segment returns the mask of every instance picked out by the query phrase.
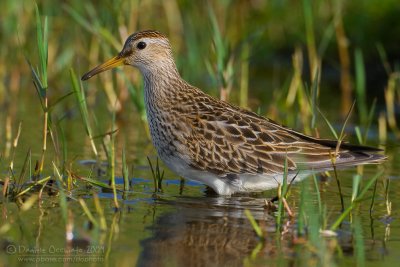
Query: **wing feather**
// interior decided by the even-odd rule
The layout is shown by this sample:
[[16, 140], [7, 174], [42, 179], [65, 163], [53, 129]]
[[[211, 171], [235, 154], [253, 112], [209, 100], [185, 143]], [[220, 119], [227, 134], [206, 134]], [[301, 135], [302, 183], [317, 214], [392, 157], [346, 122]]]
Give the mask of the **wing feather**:
[[180, 110], [191, 111], [176, 117], [184, 117], [187, 131], [182, 131], [178, 139], [189, 151], [190, 164], [194, 167], [215, 173], [223, 176], [242, 173], [253, 174], [265, 173], [271, 175], [284, 173], [285, 160], [287, 162], [288, 170], [294, 172], [300, 168], [325, 169], [332, 167], [332, 159], [336, 157], [336, 164], [349, 165], [365, 161], [369, 159], [379, 161], [385, 156], [377, 157], [369, 152], [377, 151], [372, 148], [342, 144], [337, 154], [336, 151], [337, 142], [333, 140], [316, 139], [280, 125], [271, 120], [262, 117], [252, 112], [235, 107], [227, 103], [210, 98], [203, 98], [197, 102], [187, 104], [192, 107]]

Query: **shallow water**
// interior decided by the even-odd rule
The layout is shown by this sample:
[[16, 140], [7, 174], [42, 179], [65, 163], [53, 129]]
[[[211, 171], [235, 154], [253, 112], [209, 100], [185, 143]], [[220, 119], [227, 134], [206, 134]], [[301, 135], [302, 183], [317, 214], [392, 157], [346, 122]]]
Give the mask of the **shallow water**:
[[[196, 184], [186, 184], [182, 193], [178, 180], [167, 180], [164, 185], [164, 192], [154, 199], [151, 192], [151, 182], [143, 179], [133, 179], [134, 185], [138, 192], [132, 192], [120, 200], [120, 210], [116, 211], [113, 207], [111, 193], [98, 192], [103, 206], [109, 231], [105, 232], [91, 230], [79, 204], [75, 201], [69, 201], [68, 205], [73, 214], [74, 234], [74, 244], [86, 251], [77, 254], [83, 259], [104, 261], [119, 266], [126, 266], [136, 263], [141, 266], [210, 266], [241, 266], [246, 262], [250, 264], [281, 264], [313, 262], [313, 257], [303, 260], [302, 251], [307, 249], [302, 242], [295, 243], [290, 233], [296, 226], [296, 220], [285, 220], [286, 234], [278, 235], [275, 214], [264, 209], [264, 197], [273, 197], [275, 192], [268, 192], [264, 195], [227, 197], [205, 196], [204, 186]], [[8, 233], [2, 240], [5, 250], [15, 247], [18, 252], [2, 255], [2, 260], [13, 266], [23, 266], [19, 259], [45, 259], [52, 260], [56, 255], [65, 258], [65, 235], [64, 224], [60, 211], [57, 198], [45, 196], [40, 206], [35, 206], [24, 214], [18, 215], [16, 204], [11, 202], [3, 205], [3, 216], [15, 221]], [[395, 193], [399, 188], [398, 177], [391, 180], [390, 195], [393, 211], [391, 216], [387, 216], [383, 199], [379, 192], [372, 217], [369, 213], [369, 200], [360, 206], [356, 213], [361, 223], [367, 262], [392, 266], [397, 262], [400, 232], [397, 216], [396, 204], [399, 200]], [[327, 242], [340, 245], [341, 253], [331, 251], [333, 261], [340, 265], [356, 262], [354, 251], [354, 242], [348, 219], [340, 229], [337, 237], [326, 238]], [[330, 220], [341, 214], [335, 182], [329, 179], [325, 182], [320, 182], [322, 201], [326, 203]], [[244, 209], [249, 209], [260, 224], [266, 236], [264, 242], [258, 239], [244, 213]], [[309, 179], [293, 186], [291, 196], [287, 199], [296, 213], [301, 183], [311, 184]], [[339, 172], [343, 185], [345, 201], [349, 201], [351, 171]], [[74, 196], [84, 197], [92, 210], [91, 197], [83, 192], [75, 192]], [[35, 247], [48, 251], [35, 253], [24, 250]], [[368, 175], [373, 174], [374, 168], [368, 168]], [[60, 250], [61, 254], [56, 254], [55, 250]], [[98, 249], [97, 254], [92, 251]]]
[[[372, 189], [361, 203], [336, 231], [337, 237], [323, 237], [318, 231], [310, 232], [304, 237], [297, 237], [301, 192], [308, 187], [307, 201], [312, 209], [318, 210], [313, 179], [309, 178], [293, 185], [287, 199], [295, 218], [284, 217], [280, 232], [277, 227], [277, 212], [265, 208], [265, 199], [276, 197], [277, 191], [273, 190], [258, 194], [227, 197], [220, 197], [210, 194], [204, 185], [189, 181], [183, 182], [161, 164], [166, 177], [163, 183], [163, 193], [153, 194], [153, 181], [146, 155], [155, 163], [156, 155], [140, 119], [129, 105], [117, 124], [119, 130], [116, 140], [116, 174], [121, 175], [121, 151], [126, 148], [132, 186], [130, 193], [118, 194], [120, 210], [114, 208], [112, 192], [94, 186], [88, 186], [78, 179], [75, 188], [69, 194], [68, 208], [71, 212], [66, 221], [63, 216], [59, 196], [44, 192], [42, 199], [25, 212], [15, 202], [5, 199], [2, 203], [2, 222], [0, 226], [0, 263], [10, 266], [20, 266], [42, 264], [57, 265], [66, 261], [87, 265], [105, 264], [123, 266], [137, 265], [142, 266], [221, 266], [298, 265], [306, 266], [323, 265], [335, 265], [344, 266], [364, 260], [367, 265], [380, 265], [393, 266], [399, 262], [400, 232], [398, 220], [398, 207], [400, 200], [397, 193], [400, 189], [400, 148], [391, 140], [387, 146], [388, 161], [383, 166], [364, 166], [362, 187], [380, 170], [384, 169], [384, 174], [378, 179], [374, 207], [370, 214]], [[68, 168], [79, 176], [86, 177], [92, 175], [91, 159], [92, 152], [76, 107], [72, 107], [68, 118], [60, 123], [66, 130]], [[32, 165], [40, 158], [41, 144], [41, 116], [34, 116], [24, 122], [14, 165], [17, 174], [21, 170], [27, 150], [32, 148]], [[341, 206], [336, 179], [318, 176], [318, 185], [325, 214], [326, 230], [341, 215]], [[104, 231], [91, 224], [77, 199], [82, 197], [98, 222], [101, 217], [94, 205], [93, 192], [99, 196], [108, 230]], [[350, 206], [353, 178], [357, 170], [353, 169], [338, 172], [346, 207]], [[19, 110], [13, 121], [18, 121], [28, 114], [40, 114], [40, 106], [27, 97], [21, 101], [28, 104]], [[247, 208], [263, 230], [264, 241], [257, 236], [245, 214]], [[93, 107], [97, 116], [102, 117], [105, 125], [111, 125], [111, 118], [104, 110], [104, 105], [100, 97], [100, 103]], [[52, 161], [56, 153], [50, 146], [46, 155], [45, 175], [53, 175]], [[94, 171], [92, 178], [108, 182], [105, 162], [98, 171]], [[321, 122], [321, 136], [329, 136], [329, 132]], [[376, 139], [375, 126], [369, 131], [372, 139]], [[122, 178], [117, 178], [117, 184], [122, 187]], [[361, 244], [356, 235], [356, 230], [361, 234]], [[353, 136], [350, 125], [348, 135]], [[388, 202], [392, 206], [388, 212]], [[66, 230], [66, 222], [70, 229]]]

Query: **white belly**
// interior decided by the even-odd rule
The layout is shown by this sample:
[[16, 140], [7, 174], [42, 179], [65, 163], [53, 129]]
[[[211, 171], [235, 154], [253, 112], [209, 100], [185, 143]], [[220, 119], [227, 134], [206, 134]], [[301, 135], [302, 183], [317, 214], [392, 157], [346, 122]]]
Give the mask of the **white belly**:
[[[243, 174], [235, 175], [235, 178], [233, 179], [208, 172], [195, 169], [189, 165], [182, 159], [175, 157], [165, 159], [161, 158], [167, 166], [178, 175], [190, 180], [198, 181], [212, 188], [217, 193], [220, 195], [231, 195], [240, 192], [242, 193], [247, 192], [259, 192], [278, 187], [283, 181], [283, 175], [277, 175], [273, 176], [264, 174]], [[288, 178], [288, 184], [294, 177], [296, 182], [308, 176], [310, 173], [305, 173], [301, 175], [290, 174]]]

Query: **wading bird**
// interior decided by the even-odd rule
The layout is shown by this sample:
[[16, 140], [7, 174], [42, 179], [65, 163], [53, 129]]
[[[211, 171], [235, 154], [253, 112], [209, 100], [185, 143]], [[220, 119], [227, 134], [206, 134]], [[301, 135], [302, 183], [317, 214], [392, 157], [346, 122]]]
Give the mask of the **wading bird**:
[[160, 158], [175, 173], [186, 178], [204, 183], [221, 195], [230, 195], [236, 192], [251, 192], [262, 191], [276, 187], [282, 182], [286, 165], [288, 182], [295, 177], [297, 181], [311, 173], [358, 165], [382, 162], [387, 157], [377, 153], [380, 149], [338, 142], [334, 140], [318, 139], [295, 131], [249, 111], [211, 97], [182, 79], [175, 64], [169, 41], [166, 36], [156, 31], [147, 30], [132, 34], [126, 41], [122, 50], [117, 56], [94, 68], [83, 76], [81, 80], [86, 80], [99, 73], [121, 65], [129, 65], [139, 69], [144, 78], [145, 104], [152, 140]]

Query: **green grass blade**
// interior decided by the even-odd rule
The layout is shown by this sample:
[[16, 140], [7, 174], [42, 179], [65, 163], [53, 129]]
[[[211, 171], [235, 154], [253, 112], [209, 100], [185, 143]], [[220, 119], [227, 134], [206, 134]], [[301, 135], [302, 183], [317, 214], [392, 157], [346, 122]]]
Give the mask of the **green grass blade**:
[[286, 195], [287, 187], [287, 178], [288, 174], [287, 159], [287, 155], [285, 158], [284, 167], [284, 171], [282, 185], [281, 184], [278, 188], [278, 190], [280, 190], [278, 207], [277, 220], [277, 225], [280, 232], [283, 220], [285, 208], [284, 207], [284, 202], [283, 202]]
[[356, 257], [357, 267], [361, 267], [365, 266], [365, 250], [364, 239], [361, 222], [358, 216], [355, 216], [354, 221], [352, 225], [354, 238], [355, 240], [355, 247], [354, 245]]
[[54, 171], [54, 175], [56, 178], [56, 183], [59, 190], [59, 198], [61, 211], [65, 222], [67, 222], [68, 217], [68, 213], [67, 198], [65, 192], [63, 178], [60, 173], [57, 167], [54, 162], [52, 162]]
[[336, 131], [332, 125], [326, 117], [318, 107], [317, 108], [320, 114], [328, 126], [332, 134], [334, 135], [335, 139], [337, 139], [338, 141], [339, 138], [336, 132]]
[[83, 28], [92, 33], [102, 37], [106, 42], [114, 47], [114, 49], [118, 50], [122, 47], [120, 43], [108, 29], [106, 28], [101, 27], [99, 23], [93, 23], [84, 18], [86, 17], [81, 15], [77, 12], [71, 7], [67, 5], [62, 6], [78, 24], [80, 24]]
[[359, 116], [362, 124], [365, 124], [367, 120], [367, 113], [366, 92], [366, 87], [365, 66], [362, 52], [360, 49], [356, 49], [355, 54], [355, 65], [356, 79], [355, 83], [357, 99], [357, 103]]
[[[115, 155], [115, 133], [109, 135], [110, 140], [109, 143], [109, 159], [108, 157], [109, 165], [109, 173], [111, 177], [111, 185], [113, 192], [113, 194], [114, 204], [117, 209], [119, 208], [118, 197], [116, 186], [115, 177], [115, 160], [116, 162]], [[115, 124], [116, 114], [117, 113], [113, 112], [112, 117], [112, 129], [115, 129]]]
[[304, 182], [302, 183], [301, 183], [299, 208], [298, 209], [297, 228], [298, 236], [300, 236], [304, 235], [305, 231], [306, 221], [306, 207], [307, 203], [306, 203], [308, 196], [308, 192], [306, 192], [308, 188], [306, 187], [306, 183]]
[[341, 130], [339, 138], [340, 141], [343, 140], [344, 136], [344, 132], [347, 124], [350, 118], [354, 108], [356, 102], [353, 102], [353, 103], [348, 113], [347, 114]]
[[44, 20], [44, 25], [42, 25], [42, 23], [38, 6], [35, 2], [36, 25], [37, 32], [36, 30], [37, 39], [38, 51], [40, 63], [41, 82], [42, 84], [44, 89], [47, 89], [48, 85], [47, 84], [47, 71], [48, 49], [48, 21], [46, 16]]
[[312, 116], [311, 125], [311, 129], [315, 129], [316, 127], [316, 110], [318, 106], [319, 84], [320, 75], [320, 71], [319, 68], [318, 68], [315, 74], [315, 76], [313, 80], [311, 89], [312, 91], [311, 95], [312, 97], [311, 102]]
[[158, 185], [156, 177], [156, 174], [151, 161], [149, 157], [147, 155], [147, 158], [152, 174], [154, 186], [154, 193], [157, 193], [158, 191]]
[[95, 186], [96, 186], [107, 189], [112, 189], [112, 187], [106, 183], [100, 181], [87, 177], [78, 177], [79, 179], [87, 182]]
[[31, 157], [31, 149], [29, 149], [22, 167], [20, 175], [16, 184], [17, 189], [17, 193], [18, 193], [22, 190], [23, 186], [23, 182], [25, 179], [26, 173], [28, 168], [28, 164]]
[[244, 210], [244, 211], [247, 218], [252, 226], [253, 229], [257, 235], [260, 239], [264, 239], [264, 236], [262, 231], [260, 227], [249, 210], [247, 209]]
[[359, 126], [355, 126], [355, 128], [354, 128], [358, 142], [361, 144], [363, 144], [363, 139], [360, 127]]
[[356, 198], [354, 200], [350, 206], [346, 209], [332, 225], [330, 228], [330, 230], [335, 231], [347, 216], [353, 209], [356, 205], [356, 203], [357, 203], [363, 200], [363, 198], [367, 191], [373, 186], [375, 182], [384, 172], [384, 170], [383, 170], [379, 172], [375, 175], [375, 176], [371, 178], [363, 188]]
[[44, 111], [46, 110], [45, 105], [43, 100], [44, 100], [46, 93], [46, 91], [43, 86], [39, 76], [37, 72], [28, 59], [26, 59], [27, 62], [31, 71], [31, 73], [33, 80], [34, 85], [40, 101], [43, 112]]
[[98, 156], [98, 152], [93, 139], [92, 130], [89, 121], [88, 109], [87, 107], [86, 98], [83, 90], [81, 86], [73, 69], [71, 67], [70, 72], [70, 76], [73, 90], [76, 97], [77, 102], [78, 102], [82, 120], [85, 128], [86, 133], [89, 138], [91, 143], [92, 149], [96, 157]]
[[123, 175], [124, 187], [124, 191], [128, 191], [130, 190], [129, 175], [129, 170], [126, 161], [126, 155], [125, 148], [123, 148], [122, 153], [122, 169]]
[[322, 203], [320, 190], [319, 190], [317, 178], [315, 174], [313, 174], [313, 181], [316, 193], [317, 193], [317, 202], [318, 206], [319, 214], [322, 214]]
[[374, 98], [370, 111], [367, 118], [367, 124], [365, 128], [365, 134], [364, 132], [363, 142], [359, 144], [365, 144], [367, 141], [369, 130], [371, 126], [372, 122], [374, 118], [376, 107], [377, 100], [378, 99]]
[[378, 43], [377, 45], [377, 49], [381, 60], [384, 67], [387, 75], [389, 76], [392, 72], [392, 69], [388, 60], [387, 55], [387, 54], [383, 45], [381, 44], [383, 43]]
[[353, 202], [356, 198], [358, 194], [360, 186], [362, 176], [358, 174], [356, 174], [355, 176], [354, 174], [352, 181], [353, 181], [352, 192], [351, 202]]
[[99, 227], [99, 224], [87, 206], [86, 201], [85, 203], [84, 199], [80, 198], [78, 200], [84, 212], [88, 218], [93, 224], [95, 227]]
[[30, 190], [38, 185], [41, 185], [45, 183], [51, 179], [51, 176], [49, 176], [44, 178], [43, 178], [37, 181], [26, 188], [18, 193], [16, 196], [17, 197], [19, 197], [30, 191]]

